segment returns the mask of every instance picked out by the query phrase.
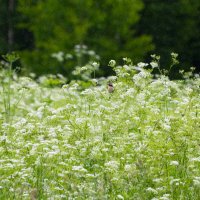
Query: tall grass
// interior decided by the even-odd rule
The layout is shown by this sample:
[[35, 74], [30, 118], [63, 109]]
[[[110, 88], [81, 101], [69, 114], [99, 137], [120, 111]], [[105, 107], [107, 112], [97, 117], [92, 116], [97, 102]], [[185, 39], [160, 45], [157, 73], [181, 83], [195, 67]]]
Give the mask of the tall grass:
[[[97, 80], [99, 84], [86, 89], [82, 88], [83, 82], [75, 81], [61, 87], [47, 87], [43, 84], [26, 77], [16, 77], [10, 81], [9, 86], [13, 91], [10, 100], [9, 110], [15, 110], [12, 114], [12, 123], [8, 123], [8, 119], [4, 117], [4, 112], [7, 108], [4, 103], [5, 99], [4, 86], [0, 86], [1, 93], [0, 102], [0, 120], [0, 199], [102, 199], [136, 199], [140, 200], [150, 199], [154, 200], [183, 199], [200, 200], [200, 136], [200, 105], [199, 101], [200, 95], [200, 79], [198, 75], [192, 77], [188, 76], [182, 81], [172, 81], [164, 74], [154, 79], [151, 73], [154, 67], [158, 67], [157, 60], [152, 61], [151, 65], [140, 63], [135, 67], [128, 58], [122, 66], [116, 66], [116, 61], [111, 61], [110, 66], [116, 71], [116, 76]], [[107, 81], [112, 81], [115, 89], [112, 94], [107, 91]]]

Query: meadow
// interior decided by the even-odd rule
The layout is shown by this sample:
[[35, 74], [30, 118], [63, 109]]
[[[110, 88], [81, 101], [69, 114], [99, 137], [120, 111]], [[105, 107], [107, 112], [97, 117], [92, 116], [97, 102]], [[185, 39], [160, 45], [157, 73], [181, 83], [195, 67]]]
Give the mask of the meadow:
[[[128, 59], [124, 59], [124, 65], [118, 66], [113, 59], [109, 64], [114, 70], [116, 75], [105, 78], [94, 79], [93, 75], [85, 81], [72, 81], [66, 84], [64, 76], [44, 76], [37, 79], [19, 76], [12, 71], [12, 59], [2, 65], [0, 76], [1, 80], [0, 93], [0, 200], [27, 199], [45, 199], [54, 200], [58, 199], [97, 200], [111, 199], [144, 200], [183, 200], [187, 199], [200, 200], [200, 87], [200, 76], [191, 72], [180, 72], [184, 75], [182, 80], [170, 80], [166, 74], [160, 70], [157, 57], [155, 55], [151, 64], [141, 63], [135, 65]], [[79, 72], [82, 76], [91, 66], [95, 67], [98, 63], [94, 63], [88, 67], [79, 68]], [[107, 84], [110, 80], [113, 84], [115, 89], [113, 93], [107, 92]], [[152, 75], [152, 71], [156, 69], [161, 72], [158, 76]], [[91, 83], [86, 88], [85, 83]], [[56, 82], [57, 86], [51, 86]]]

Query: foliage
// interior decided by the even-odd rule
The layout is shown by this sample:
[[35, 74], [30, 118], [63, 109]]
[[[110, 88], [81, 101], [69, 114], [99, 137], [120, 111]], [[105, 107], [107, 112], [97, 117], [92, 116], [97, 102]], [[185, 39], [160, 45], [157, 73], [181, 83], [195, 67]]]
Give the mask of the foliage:
[[[38, 74], [59, 73], [63, 74], [68, 77], [76, 64], [76, 61], [71, 60], [66, 63], [58, 63], [50, 56], [52, 53], [63, 52], [67, 54], [73, 54], [75, 44], [87, 45], [101, 56], [102, 60], [101, 64], [102, 70], [106, 76], [112, 73], [106, 66], [110, 59], [117, 59], [127, 56], [134, 59], [134, 63], [140, 61], [144, 58], [148, 62], [151, 54], [157, 54], [161, 55], [160, 63], [163, 69], [168, 70], [170, 52], [176, 52], [181, 55], [180, 59], [181, 63], [174, 68], [171, 74], [173, 78], [180, 78], [178, 71], [181, 69], [189, 70], [189, 66], [196, 66], [196, 72], [199, 72], [200, 58], [200, 44], [199, 40], [200, 30], [200, 12], [200, 1], [181, 0], [173, 1], [153, 0], [155, 1], [143, 0], [103, 0], [99, 2], [91, 0], [69, 0], [59, 1], [45, 0], [41, 1], [37, 0], [32, 1], [22, 0], [10, 0], [6, 1], [0, 0], [0, 45], [0, 49], [1, 55], [11, 51], [18, 51], [22, 57], [21, 63], [23, 67], [24, 72], [28, 73], [34, 71]], [[9, 10], [9, 4], [14, 4], [14, 10]], [[12, 39], [9, 43], [9, 32], [12, 32]]]
[[[177, 1], [163, 1], [159, 0], [153, 1], [143, 0], [145, 6], [143, 10], [139, 28], [143, 33], [148, 34], [153, 36], [153, 42], [155, 45], [155, 53], [161, 55], [161, 63], [163, 68], [168, 65], [169, 61], [169, 55], [172, 51], [176, 52], [180, 55], [181, 67], [179, 64], [178, 68], [188, 70], [191, 65], [199, 67], [200, 61], [200, 43], [197, 38], [200, 34], [200, 21], [198, 16], [200, 15], [200, 1], [179, 0]], [[175, 70], [173, 76], [176, 77], [178, 70]], [[200, 70], [197, 68], [198, 72]]]
[[[61, 51], [67, 53], [72, 53], [74, 46], [78, 44], [82, 45], [86, 44], [103, 58], [102, 61], [102, 65], [106, 65], [111, 56], [115, 55], [115, 60], [125, 56], [134, 57], [135, 60], [142, 59], [147, 52], [153, 49], [153, 46], [151, 42], [151, 37], [143, 34], [138, 35], [135, 30], [136, 24], [140, 18], [139, 13], [143, 6], [141, 0], [116, 0], [103, 0], [99, 2], [91, 0], [78, 0], [52, 1], [50, 0], [29, 2], [22, 0], [19, 3], [18, 10], [27, 18], [27, 22], [20, 25], [33, 33], [35, 48], [31, 51], [26, 51], [22, 53], [23, 61], [25, 66], [31, 66], [34, 71], [38, 73], [49, 71], [52, 73], [64, 72], [59, 70], [63, 67], [51, 59], [50, 54]], [[72, 68], [67, 62], [64, 74], [68, 75]]]
[[5, 54], [9, 52], [15, 51], [19, 51], [25, 49], [29, 49], [29, 48], [32, 44], [31, 37], [31, 33], [26, 30], [19, 27], [19, 23], [23, 21], [24, 21], [24, 16], [20, 13], [18, 12], [16, 8], [18, 3], [18, 0], [11, 0], [3, 1], [5, 0], [0, 0], [0, 31], [0, 55]]
[[7, 36], [6, 28], [7, 28], [5, 23], [7, 19], [6, 18], [7, 9], [6, 8], [6, 2], [2, 0], [0, 0], [0, 5], [1, 3], [0, 10], [0, 30], [1, 28], [0, 35], [0, 42], [1, 46], [0, 47], [0, 51], [1, 53], [5, 51], [7, 51], [6, 46], [7, 41], [6, 34]]
[[[159, 57], [153, 54], [151, 64], [141, 62], [134, 66], [129, 58], [123, 58], [124, 64], [119, 66], [115, 60], [108, 62], [117, 75], [104, 79], [98, 79], [98, 85], [83, 90], [78, 82], [72, 82], [61, 87], [48, 87], [27, 77], [17, 77], [11, 83], [11, 87], [14, 92], [10, 104], [14, 105], [21, 89], [25, 87], [24, 94], [17, 107], [17, 111], [12, 116], [12, 123], [7, 123], [3, 117], [3, 113], [0, 113], [0, 158], [0, 173], [1, 177], [0, 184], [0, 199], [103, 199], [187, 199], [196, 200], [200, 199], [200, 170], [199, 159], [200, 105], [199, 101], [200, 95], [200, 76], [184, 73], [184, 81], [172, 81], [164, 74], [160, 75], [155, 79], [151, 73], [158, 68]], [[111, 80], [115, 88], [114, 93], [108, 93], [106, 83]], [[0, 95], [0, 110], [3, 110], [3, 96]], [[172, 54], [174, 64], [178, 55]]]
[[[17, 54], [13, 53], [5, 55], [1, 56], [4, 58], [4, 62], [2, 62], [2, 66], [0, 65], [1, 68], [0, 69], [2, 68], [2, 72], [0, 75], [2, 91], [0, 91], [0, 93], [3, 98], [4, 115], [5, 117], [6, 122], [9, 123], [11, 119], [12, 114], [11, 113], [11, 105], [12, 99], [11, 101], [13, 91], [11, 87], [12, 80], [14, 75], [14, 72], [12, 68], [13, 67], [13, 63], [19, 59], [19, 57]], [[14, 109], [16, 105], [17, 104], [15, 104]]]
[[[60, 63], [62, 64], [62, 71], [66, 73], [67, 72], [66, 69], [68, 66], [68, 72], [69, 74], [69, 69], [70, 65], [72, 69], [72, 75], [68, 74], [68, 75], [68, 77], [73, 79], [78, 77], [84, 79], [82, 80], [87, 80], [91, 78], [91, 76], [92, 72], [95, 79], [96, 73], [98, 70], [99, 72], [99, 64], [97, 63], [100, 59], [100, 56], [95, 53], [95, 51], [88, 49], [89, 48], [85, 45], [76, 45], [74, 48], [74, 52], [71, 54], [67, 53], [65, 54], [64, 52], [60, 51], [51, 55], [54, 58]], [[97, 64], [92, 64], [95, 63]], [[75, 64], [75, 68], [74, 66]]]

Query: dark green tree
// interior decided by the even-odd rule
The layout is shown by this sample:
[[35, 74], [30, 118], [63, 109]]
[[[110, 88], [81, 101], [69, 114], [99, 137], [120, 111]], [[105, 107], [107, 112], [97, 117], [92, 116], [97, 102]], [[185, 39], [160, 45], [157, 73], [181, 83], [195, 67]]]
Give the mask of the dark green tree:
[[[9, 1], [0, 0], [0, 6], [1, 4], [0, 9], [0, 50], [1, 54], [2, 54], [8, 51], [9, 50], [8, 45], [8, 34], [9, 22], [10, 20], [8, 16], [8, 4]], [[9, 14], [10, 16], [11, 14], [11, 13]]]
[[32, 39], [32, 34], [26, 29], [22, 29], [19, 25], [22, 20], [23, 23], [24, 17], [17, 10], [18, 0], [10, 0], [6, 1], [0, 0], [0, 51], [0, 55], [5, 54], [9, 52], [19, 50], [28, 49], [32, 46], [31, 37]]
[[176, 52], [179, 54], [180, 64], [179, 68], [187, 69], [193, 65], [198, 67], [200, 64], [200, 43], [198, 38], [200, 37], [200, 1], [182, 0], [172, 1], [174, 0], [169, 0], [165, 1], [161, 0], [156, 0], [152, 1], [144, 0], [145, 7], [142, 12], [142, 16], [139, 28], [141, 32], [145, 34], [149, 34], [153, 36], [153, 42], [155, 45], [155, 50], [150, 53], [155, 53], [161, 55], [161, 63], [163, 67], [167, 68], [169, 65], [171, 52]]
[[[56, 1], [52, 0], [32, 1], [19, 0], [18, 10], [23, 14], [25, 23], [21, 23], [21, 27], [27, 29], [34, 34], [34, 47], [30, 52], [30, 50], [22, 52], [22, 60], [26, 66], [30, 66], [36, 73], [51, 72], [59, 72], [59, 68], [58, 63], [54, 62], [50, 54], [60, 51], [63, 51], [67, 53], [71, 52], [76, 44], [86, 44], [89, 48], [93, 49], [101, 56], [103, 65], [106, 65], [110, 59], [119, 59], [123, 57], [130, 57], [137, 61], [143, 58], [146, 54], [148, 52], [154, 48], [151, 42], [151, 37], [145, 34], [138, 34], [136, 31], [136, 25], [140, 18], [139, 12], [143, 9], [143, 4], [141, 0], [103, 0], [99, 1], [89, 0], [60, 0]], [[70, 71], [70, 66], [66, 66], [67, 70]]]

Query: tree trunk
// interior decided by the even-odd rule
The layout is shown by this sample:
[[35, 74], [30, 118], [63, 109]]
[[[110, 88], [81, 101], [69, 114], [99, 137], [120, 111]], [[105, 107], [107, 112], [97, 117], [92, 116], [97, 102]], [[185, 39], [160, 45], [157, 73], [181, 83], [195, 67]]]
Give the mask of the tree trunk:
[[14, 42], [14, 33], [13, 20], [14, 6], [15, 0], [8, 0], [8, 50], [9, 52], [12, 51]]

